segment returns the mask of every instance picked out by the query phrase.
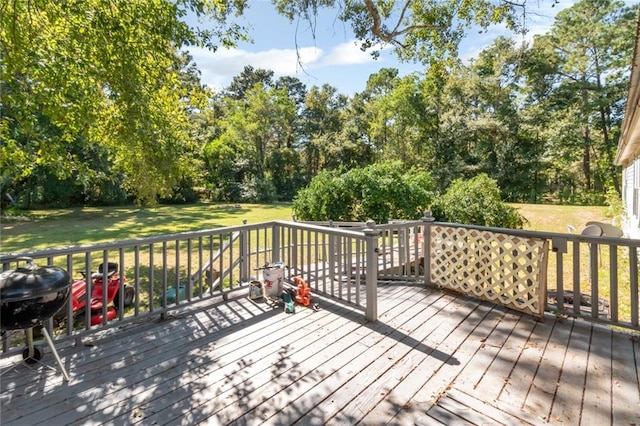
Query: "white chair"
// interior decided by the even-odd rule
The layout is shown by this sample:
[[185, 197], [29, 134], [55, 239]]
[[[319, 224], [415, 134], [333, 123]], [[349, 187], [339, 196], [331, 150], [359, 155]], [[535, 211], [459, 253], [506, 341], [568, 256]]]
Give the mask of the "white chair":
[[604, 235], [603, 228], [601, 227], [597, 224], [591, 223], [593, 224], [587, 224], [587, 226], [582, 230], [581, 235], [590, 236], [602, 236]]
[[[588, 236], [603, 236], [603, 229], [597, 224], [589, 224], [582, 230], [581, 235]], [[600, 244], [598, 244], [598, 253], [599, 265], [601, 266], [602, 259], [601, 258], [601, 251]], [[590, 277], [590, 283], [591, 281], [591, 275]], [[591, 264], [591, 258], [590, 261]]]
[[[617, 227], [613, 225], [606, 223], [594, 221], [586, 222], [587, 228], [586, 226], [585, 230], [591, 226], [598, 226], [601, 230], [601, 236], [617, 238], [621, 238], [623, 235], [623, 231]], [[589, 233], [585, 235], [590, 235]], [[583, 232], [584, 235], [584, 229]]]

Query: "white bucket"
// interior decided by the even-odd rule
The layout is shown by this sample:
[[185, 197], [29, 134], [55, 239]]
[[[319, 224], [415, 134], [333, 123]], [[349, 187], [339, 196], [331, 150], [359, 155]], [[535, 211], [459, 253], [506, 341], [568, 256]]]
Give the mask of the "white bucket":
[[281, 296], [283, 289], [284, 271], [285, 265], [280, 262], [270, 264], [264, 268], [263, 273], [264, 292], [267, 297], [271, 297], [278, 298]]

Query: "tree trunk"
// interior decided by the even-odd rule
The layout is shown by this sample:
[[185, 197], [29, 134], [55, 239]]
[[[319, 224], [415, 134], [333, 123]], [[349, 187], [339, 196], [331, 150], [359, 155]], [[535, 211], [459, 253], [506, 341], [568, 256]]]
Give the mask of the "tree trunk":
[[589, 125], [585, 124], [583, 128], [583, 147], [583, 171], [585, 178], [585, 189], [587, 190], [591, 189], [591, 168], [590, 145], [590, 132]]

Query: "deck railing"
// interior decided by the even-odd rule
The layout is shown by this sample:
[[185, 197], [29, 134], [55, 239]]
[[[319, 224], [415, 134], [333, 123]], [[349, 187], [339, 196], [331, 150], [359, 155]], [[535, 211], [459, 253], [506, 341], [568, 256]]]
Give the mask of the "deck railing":
[[560, 315], [579, 317], [588, 320], [640, 331], [640, 312], [638, 282], [638, 254], [640, 240], [623, 238], [517, 230], [435, 222], [428, 214], [420, 221], [393, 221], [388, 224], [377, 226], [380, 230], [381, 264], [394, 264], [393, 256], [400, 260], [402, 267], [388, 268], [380, 271], [380, 278], [430, 284], [463, 292], [539, 316], [545, 310]]
[[[427, 215], [420, 221], [391, 221], [386, 224], [309, 223], [277, 221], [91, 245], [0, 255], [3, 270], [14, 269], [22, 256], [32, 257], [36, 263], [64, 267], [74, 279], [80, 279], [81, 273], [89, 277], [100, 263], [117, 262], [120, 286], [131, 286], [135, 295], [130, 306], [117, 310], [116, 319], [109, 319], [109, 305], [104, 294], [100, 321], [96, 325], [95, 312], [85, 311], [79, 317], [70, 304], [46, 325], [58, 340], [78, 340], [89, 334], [148, 317], [164, 317], [169, 311], [194, 308], [214, 297], [226, 298], [230, 292], [247, 290], [251, 280], [259, 277], [261, 267], [270, 262], [282, 262], [288, 266], [284, 279], [290, 283], [293, 276], [300, 276], [312, 287], [312, 291], [362, 310], [369, 320], [377, 319], [376, 284], [382, 280], [398, 280], [410, 283], [434, 285], [463, 292], [540, 316], [544, 310], [628, 328], [639, 330], [638, 257], [639, 240], [581, 235], [525, 231], [441, 223]], [[8, 332], [3, 334], [3, 354], [13, 353], [23, 340], [20, 333]], [[120, 291], [115, 306], [125, 305], [125, 291]], [[87, 280], [86, 302], [90, 302], [92, 280]]]
[[[241, 289], [248, 289], [250, 281], [261, 276], [260, 268], [271, 262], [282, 262], [289, 267], [285, 269], [285, 281], [290, 281], [294, 275], [300, 276], [311, 286], [312, 290], [361, 309], [370, 320], [377, 318], [375, 299], [376, 273], [366, 274], [367, 252], [376, 254], [377, 231], [355, 231], [296, 223], [278, 221], [258, 224], [246, 224], [224, 228], [97, 244], [0, 255], [2, 270], [15, 269], [21, 262], [20, 257], [31, 257], [36, 264], [59, 266], [68, 271], [73, 281], [82, 280], [82, 275], [89, 277], [103, 264], [118, 263], [118, 293], [112, 303], [104, 290], [98, 312], [87, 309], [75, 313], [71, 302], [45, 325], [60, 340], [76, 340], [95, 332], [150, 317], [163, 317], [170, 311], [190, 308], [214, 297], [226, 298], [229, 293]], [[3, 353], [11, 353], [25, 341], [21, 332], [3, 332]], [[93, 282], [89, 278], [79, 285], [87, 288], [82, 297], [86, 306], [90, 306]], [[127, 307], [125, 286], [132, 288], [134, 296]], [[125, 307], [114, 311], [114, 306]]]

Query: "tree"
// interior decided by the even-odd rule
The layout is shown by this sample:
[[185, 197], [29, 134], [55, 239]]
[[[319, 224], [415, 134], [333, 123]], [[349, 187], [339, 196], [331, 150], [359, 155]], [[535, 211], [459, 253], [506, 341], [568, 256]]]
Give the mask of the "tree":
[[532, 189], [531, 182], [540, 163], [541, 150], [529, 133], [523, 131], [521, 92], [523, 80], [520, 63], [527, 45], [517, 47], [513, 40], [499, 37], [488, 48], [484, 49], [470, 66], [471, 76], [471, 91], [474, 101], [470, 110], [470, 124], [475, 140], [473, 152], [478, 169], [496, 180], [506, 199], [514, 201], [528, 200]]
[[246, 147], [236, 135], [233, 128], [229, 128], [217, 138], [208, 143], [203, 150], [203, 156], [207, 173], [207, 185], [211, 190], [211, 196], [214, 200], [227, 201], [240, 201], [242, 198], [242, 190], [241, 185], [250, 175], [250, 170], [247, 158]]
[[240, 75], [235, 76], [226, 91], [232, 99], [240, 100], [245, 98], [247, 92], [252, 89], [255, 85], [260, 84], [265, 88], [273, 86], [273, 77], [274, 73], [272, 70], [256, 69], [250, 65], [246, 65]]
[[302, 115], [304, 122], [302, 130], [302, 137], [300, 146], [303, 150], [306, 163], [306, 172], [307, 182], [324, 168], [335, 169], [339, 167], [341, 158], [340, 152], [341, 148], [342, 113], [347, 103], [347, 98], [339, 93], [335, 87], [326, 84], [319, 88], [314, 85], [306, 95]]
[[372, 95], [367, 107], [370, 125], [369, 129], [371, 140], [375, 141], [377, 149], [384, 160], [401, 160], [406, 169], [416, 166], [428, 167], [429, 160], [433, 155], [433, 147], [429, 142], [429, 134], [432, 124], [432, 112], [428, 107], [426, 99], [423, 95], [421, 77], [415, 73], [404, 77], [393, 79], [387, 90], [373, 84], [377, 79], [369, 78], [367, 92], [380, 94]]
[[368, 118], [366, 114], [366, 98], [362, 94], [356, 93], [348, 102], [342, 114], [342, 120], [343, 126], [340, 136], [341, 144], [340, 161], [342, 166], [346, 169], [361, 167], [375, 162], [377, 156], [372, 142], [370, 139], [368, 129]]
[[296, 106], [294, 100], [289, 97], [287, 90], [264, 86], [259, 83], [246, 92], [242, 100], [237, 100], [230, 97], [226, 98], [226, 116], [218, 123], [223, 129], [220, 136], [209, 142], [205, 151], [211, 184], [219, 189], [218, 193], [221, 198], [239, 201], [270, 201], [275, 198], [290, 199], [300, 185], [300, 171], [298, 154], [290, 142], [295, 139]]
[[274, 85], [275, 89], [286, 89], [289, 97], [294, 100], [296, 105], [299, 110], [301, 109], [304, 103], [305, 98], [307, 91], [305, 84], [301, 82], [298, 78], [289, 76], [280, 76], [276, 81]]
[[525, 2], [509, 1], [494, 2], [487, 0], [476, 0], [461, 2], [454, 0], [439, 0], [428, 2], [418, 0], [272, 0], [279, 12], [291, 20], [304, 20], [314, 29], [318, 9], [323, 7], [341, 10], [338, 19], [350, 25], [363, 50], [373, 49], [374, 57], [384, 45], [394, 45], [397, 55], [403, 60], [420, 60], [426, 64], [438, 60], [457, 57], [457, 47], [465, 32], [472, 24], [486, 29], [491, 24], [504, 22], [509, 29], [518, 29], [518, 13], [523, 11]]
[[[225, 24], [228, 14], [242, 12], [244, 2], [209, 3], [203, 0], [132, 2], [125, 0], [68, 0], [61, 2], [5, 2], [0, 10], [0, 68], [3, 80], [2, 111], [0, 118], [0, 137], [3, 141], [1, 164], [3, 185], [31, 176], [37, 164], [48, 164], [55, 168], [55, 174], [62, 179], [75, 176], [80, 180], [88, 178], [83, 161], [68, 148], [75, 140], [102, 146], [115, 170], [123, 173], [125, 188], [141, 202], [154, 202], [159, 194], [167, 194], [186, 172], [183, 143], [187, 137], [186, 114], [188, 96], [180, 82], [176, 65], [180, 61], [176, 50], [187, 43], [213, 47], [218, 44], [228, 44], [243, 36], [237, 24]], [[202, 31], [188, 27], [181, 18], [188, 12], [206, 16], [220, 23], [216, 31]]]
[[[555, 124], [552, 128], [559, 142], [558, 151], [566, 151], [561, 157], [567, 159], [570, 168], [578, 166], [577, 170], [582, 176], [583, 192], [595, 191], [602, 194], [606, 185], [613, 185], [619, 190], [619, 173], [612, 164], [617, 144], [613, 129], [621, 121], [623, 100], [628, 86], [628, 70], [634, 40], [638, 7], [626, 7], [623, 2], [610, 0], [583, 0], [573, 6], [560, 12], [550, 32], [536, 40], [533, 48], [545, 52], [540, 55], [553, 65], [552, 71], [555, 78], [551, 96], [555, 105], [554, 112]], [[567, 165], [558, 165], [565, 170]], [[588, 27], [589, 31], [579, 30]]]
[[[58, 179], [77, 178], [81, 183], [93, 177], [71, 144], [85, 144], [103, 155], [114, 173], [122, 177], [122, 187], [139, 202], [153, 203], [193, 176], [194, 148], [189, 139], [192, 133], [189, 116], [204, 107], [194, 85], [180, 76], [181, 62], [179, 49], [190, 44], [214, 49], [247, 37], [244, 29], [228, 19], [233, 15], [241, 15], [249, 0], [165, 0], [143, 1], [115, 0], [64, 0], [32, 2], [6, 1], [0, 7], [0, 69], [3, 81], [2, 112], [0, 116], [0, 137], [3, 141], [0, 164], [3, 187], [28, 178], [40, 170], [37, 165], [47, 163]], [[465, 27], [473, 23], [483, 26], [504, 21], [513, 26], [512, 14], [520, 6], [510, 2], [494, 4], [487, 0], [473, 0], [462, 3], [452, 0], [440, 0], [426, 5], [423, 1], [353, 0], [273, 0], [277, 10], [292, 19], [296, 17], [313, 21], [318, 7], [341, 7], [341, 20], [351, 23], [364, 48], [376, 47], [378, 42], [394, 44], [401, 58], [427, 61], [437, 55], [453, 54]], [[248, 71], [248, 80], [239, 79], [230, 91], [238, 100], [259, 81], [271, 86], [271, 76]], [[186, 15], [215, 22], [214, 29], [204, 30], [186, 24]]]
[[372, 145], [375, 152], [378, 153], [380, 159], [384, 158], [385, 150], [390, 142], [391, 138], [391, 130], [393, 126], [392, 116], [393, 112], [390, 105], [388, 105], [387, 98], [398, 82], [398, 70], [394, 68], [382, 68], [379, 72], [369, 76], [364, 94], [366, 100], [365, 109], [368, 139]]

